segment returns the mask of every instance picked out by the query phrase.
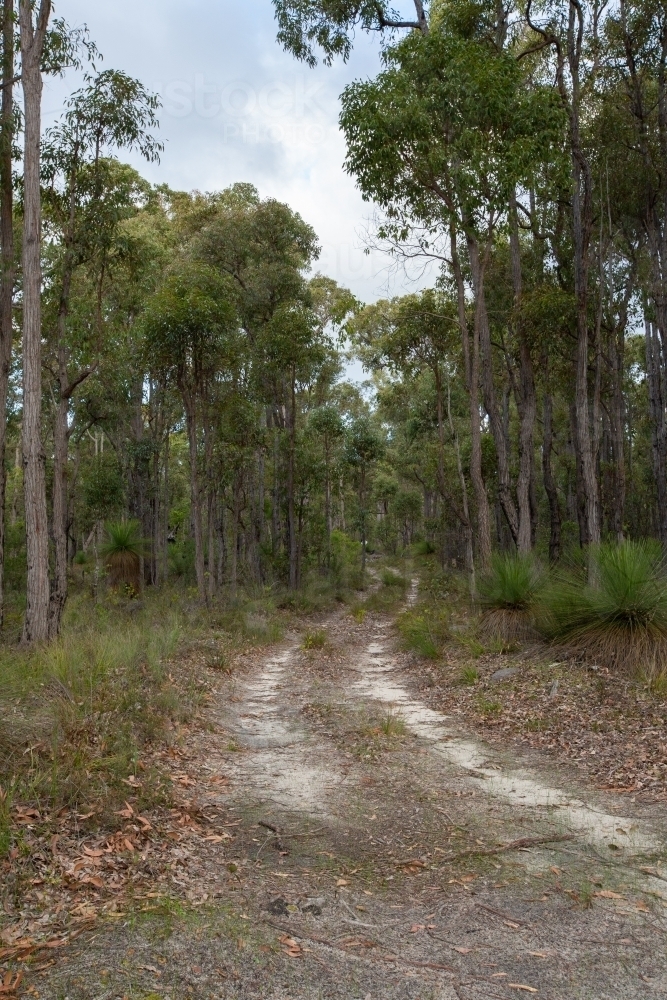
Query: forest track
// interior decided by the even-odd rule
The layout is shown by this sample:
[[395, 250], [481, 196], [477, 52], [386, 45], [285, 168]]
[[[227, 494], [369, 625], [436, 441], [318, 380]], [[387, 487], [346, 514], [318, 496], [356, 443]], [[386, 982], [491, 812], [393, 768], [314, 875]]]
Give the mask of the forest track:
[[[248, 674], [220, 690], [210, 716], [216, 732], [202, 733], [189, 745], [190, 771], [199, 769], [202, 799], [225, 810], [226, 838], [204, 856], [194, 839], [178, 849], [180, 872], [219, 888], [190, 911], [144, 916], [106, 929], [38, 985], [42, 998], [217, 998], [246, 997], [255, 1000], [492, 1000], [528, 995], [555, 1000], [617, 1000], [667, 995], [667, 867], [664, 863], [665, 813], [659, 808], [650, 816], [617, 815], [612, 798], [575, 786], [564, 773], [511, 759], [410, 695], [409, 660], [398, 650], [389, 615], [370, 614], [358, 625], [343, 610], [318, 622], [329, 638], [323, 651], [303, 651], [298, 634], [259, 658]], [[212, 795], [209, 783], [228, 782], [229, 794]]]

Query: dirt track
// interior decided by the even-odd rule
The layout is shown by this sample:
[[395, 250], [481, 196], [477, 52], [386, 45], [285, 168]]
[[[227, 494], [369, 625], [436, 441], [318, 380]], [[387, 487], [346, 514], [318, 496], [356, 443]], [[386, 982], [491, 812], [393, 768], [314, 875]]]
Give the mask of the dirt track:
[[220, 836], [203, 844], [192, 836], [174, 845], [169, 872], [176, 885], [190, 885], [191, 907], [158, 905], [103, 929], [35, 984], [42, 998], [215, 998], [399, 1000], [471, 1000], [534, 995], [555, 1000], [649, 997], [667, 995], [665, 816], [661, 806], [634, 816], [614, 797], [573, 787], [567, 773], [546, 772], [536, 760], [511, 760], [412, 697], [408, 661], [396, 648], [389, 617], [369, 613], [361, 625], [342, 612], [324, 621], [329, 643], [320, 651], [303, 652], [298, 635], [259, 659], [239, 679], [222, 685], [211, 709], [212, 731], [191, 738], [186, 761], [201, 808], [220, 811]]

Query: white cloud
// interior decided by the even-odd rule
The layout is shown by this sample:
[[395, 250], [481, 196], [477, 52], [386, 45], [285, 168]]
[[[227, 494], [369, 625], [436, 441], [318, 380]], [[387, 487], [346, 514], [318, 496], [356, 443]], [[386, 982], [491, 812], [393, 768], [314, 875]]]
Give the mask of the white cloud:
[[[159, 165], [147, 165], [130, 157], [148, 178], [181, 189], [217, 190], [239, 180], [254, 183], [262, 196], [273, 196], [290, 204], [316, 229], [323, 248], [319, 267], [367, 301], [415, 287], [398, 275], [390, 276], [391, 261], [379, 254], [364, 255], [362, 234], [373, 211], [363, 200], [343, 168], [344, 143], [337, 125], [340, 91], [351, 80], [375, 74], [379, 70], [378, 39], [358, 36], [350, 63], [310, 70], [282, 51], [276, 42], [271, 0], [241, 3], [223, 0], [114, 0], [114, 4], [91, 3], [87, 0], [59, 0], [56, 13], [73, 25], [87, 24], [104, 57], [104, 66], [125, 70], [162, 94], [161, 137], [166, 146]], [[45, 125], [56, 118], [75, 82], [72, 77], [47, 82], [44, 99]]]

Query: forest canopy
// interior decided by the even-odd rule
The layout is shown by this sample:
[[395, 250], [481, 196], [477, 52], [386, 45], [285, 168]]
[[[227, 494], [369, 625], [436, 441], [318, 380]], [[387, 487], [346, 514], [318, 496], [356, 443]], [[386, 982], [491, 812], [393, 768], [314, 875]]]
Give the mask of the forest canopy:
[[[366, 305], [318, 271], [318, 235], [292, 208], [241, 182], [219, 192], [182, 192], [149, 183], [123, 159], [131, 149], [153, 163], [160, 157], [159, 99], [121, 70], [97, 69], [98, 52], [88, 35], [52, 18], [47, 0], [39, 5], [4, 3], [1, 198], [0, 386], [3, 516], [0, 534], [1, 603], [28, 641], [58, 635], [71, 583], [86, 579], [96, 593], [110, 572], [106, 551], [114, 525], [135, 525], [126, 535], [131, 590], [180, 580], [205, 603], [245, 585], [299, 589], [311, 573], [336, 575], [343, 541], [357, 547], [362, 583], [367, 550], [399, 551], [418, 543], [437, 553], [442, 565], [465, 567], [474, 594], [476, 569], [488, 571], [494, 549], [556, 562], [607, 541], [653, 537], [667, 545], [667, 154], [666, 11], [655, 2], [505, 4], [435, 0], [403, 18], [383, 4], [275, 0], [278, 40], [306, 64], [349, 57], [357, 30], [377, 36], [384, 62], [377, 78], [354, 82], [342, 94], [340, 122], [347, 146], [346, 169], [379, 216], [374, 240], [399, 261], [436, 261], [440, 273], [433, 287]], [[40, 117], [41, 77], [69, 67], [85, 71], [56, 125], [43, 132]], [[345, 380], [349, 357], [361, 359], [370, 380], [366, 391]], [[24, 105], [13, 97], [18, 73]]]

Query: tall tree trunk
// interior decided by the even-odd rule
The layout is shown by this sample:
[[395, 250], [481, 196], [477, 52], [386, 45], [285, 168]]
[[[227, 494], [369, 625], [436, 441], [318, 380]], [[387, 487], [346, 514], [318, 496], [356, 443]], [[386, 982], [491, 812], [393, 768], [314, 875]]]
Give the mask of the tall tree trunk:
[[298, 586], [298, 549], [297, 530], [295, 514], [295, 500], [294, 495], [296, 435], [296, 396], [295, 373], [292, 368], [290, 390], [289, 427], [288, 429], [289, 437], [287, 484], [288, 516], [289, 570], [289, 590], [296, 590]]
[[209, 408], [206, 407], [206, 422], [204, 430], [205, 438], [205, 444], [204, 448], [207, 514], [206, 577], [207, 600], [212, 600], [215, 593], [215, 488], [213, 473], [213, 439]]
[[27, 602], [23, 636], [25, 642], [45, 641], [49, 636], [49, 556], [45, 469], [45, 456], [41, 436], [41, 411], [42, 393], [41, 370], [41, 217], [40, 164], [41, 99], [42, 91], [41, 59], [51, 8], [50, 0], [41, 0], [35, 26], [30, 0], [19, 0], [19, 14], [24, 102], [24, 218], [23, 241], [23, 460], [26, 528], [27, 572]]
[[199, 479], [196, 404], [188, 392], [182, 390], [185, 406], [189, 451], [191, 504], [192, 520], [195, 544], [195, 567], [198, 596], [202, 602], [207, 602], [208, 598], [206, 583], [202, 515], [201, 492]]
[[325, 463], [325, 511], [326, 533], [326, 565], [328, 569], [331, 567], [331, 544], [333, 527], [332, 522], [331, 472], [330, 471], [330, 445], [329, 436], [325, 433], [324, 443]]
[[58, 347], [58, 394], [54, 417], [54, 467], [53, 490], [53, 519], [52, 528], [54, 543], [54, 575], [51, 589], [49, 627], [50, 638], [56, 637], [59, 633], [68, 590], [67, 530], [68, 526], [68, 497], [67, 474], [68, 444], [69, 440], [68, 423], [69, 399], [67, 381], [66, 350], [62, 341]]
[[233, 492], [232, 526], [230, 546], [230, 586], [232, 598], [235, 598], [237, 593], [239, 533], [240, 509], [241, 471], [237, 470], [234, 477]]
[[577, 339], [575, 358], [575, 376], [576, 444], [581, 481], [581, 492], [586, 523], [587, 544], [596, 545], [600, 540], [598, 490], [589, 411], [588, 370], [589, 357], [588, 300], [589, 249], [592, 220], [592, 199], [590, 167], [582, 151], [580, 136], [580, 110], [581, 94], [580, 73], [581, 39], [578, 26], [583, 15], [580, 6], [570, 3], [570, 19], [568, 31], [568, 57], [571, 80], [570, 115], [570, 136], [572, 167], [572, 219], [574, 290], [576, 305]]
[[493, 376], [493, 362], [490, 331], [485, 292], [485, 262], [480, 258], [479, 247], [476, 237], [469, 231], [467, 239], [475, 302], [475, 324], [479, 334], [480, 358], [480, 371], [484, 405], [488, 416], [495, 445], [498, 474], [498, 498], [515, 544], [518, 542], [518, 520], [516, 508], [511, 493], [509, 458], [506, 436], [502, 415], [497, 404]]
[[281, 526], [280, 521], [280, 443], [278, 423], [274, 420], [273, 427], [273, 480], [272, 503], [272, 555], [274, 563], [278, 555], [280, 547]]
[[659, 533], [663, 546], [667, 546], [667, 398], [665, 398], [665, 380], [663, 376], [666, 360], [663, 354], [661, 339], [655, 324], [648, 320], [645, 323], [645, 334], [649, 411], [651, 419], [653, 469], [656, 483]]
[[545, 391], [543, 406], [543, 440], [542, 457], [543, 479], [549, 505], [550, 519], [549, 559], [552, 564], [560, 559], [561, 532], [561, 515], [556, 484], [553, 475], [551, 460], [553, 445], [553, 414], [552, 399], [550, 393]]
[[533, 436], [537, 410], [535, 384], [530, 346], [520, 314], [523, 287], [516, 196], [512, 191], [509, 210], [510, 232], [510, 244], [514, 297], [515, 325], [519, 346], [520, 372], [519, 413], [520, 418], [519, 439], [519, 467], [517, 481], [518, 526], [516, 542], [518, 552], [524, 554], [532, 550], [532, 535], [531, 485], [534, 461]]
[[1, 246], [0, 301], [0, 629], [4, 621], [4, 572], [6, 480], [5, 457], [7, 425], [6, 413], [13, 338], [13, 322], [14, 252], [12, 150], [14, 127], [13, 79], [14, 75], [14, 0], [2, 0], [1, 10], [2, 24], [2, 97], [0, 125], [0, 242]]
[[464, 280], [456, 243], [456, 233], [452, 223], [450, 227], [450, 239], [452, 266], [457, 292], [458, 319], [462, 341], [462, 347], [469, 402], [471, 442], [470, 475], [475, 497], [477, 520], [477, 545], [480, 564], [484, 570], [491, 564], [491, 520], [488, 496], [482, 473], [481, 433], [479, 399], [479, 336], [477, 322], [473, 326], [472, 347], [466, 313], [466, 304]]
[[455, 430], [451, 408], [451, 391], [448, 383], [447, 406], [448, 420], [452, 439], [454, 443], [462, 500], [462, 523], [464, 531], [465, 547], [465, 564], [469, 579], [470, 594], [472, 599], [476, 599], [476, 581], [474, 561], [474, 549], [473, 530], [468, 501], [468, 490], [462, 463], [458, 435]]
[[361, 541], [361, 589], [364, 589], [365, 585], [366, 551], [366, 521], [365, 498], [365, 489], [366, 469], [365, 464], [362, 460], [360, 467], [360, 480], [359, 493], [360, 515]]
[[612, 529], [619, 543], [623, 541], [624, 531], [626, 485], [625, 452], [625, 403], [623, 393], [625, 333], [623, 324], [612, 333], [611, 353], [613, 387], [611, 405], [611, 431], [614, 472], [613, 480], [614, 486], [612, 504]]

